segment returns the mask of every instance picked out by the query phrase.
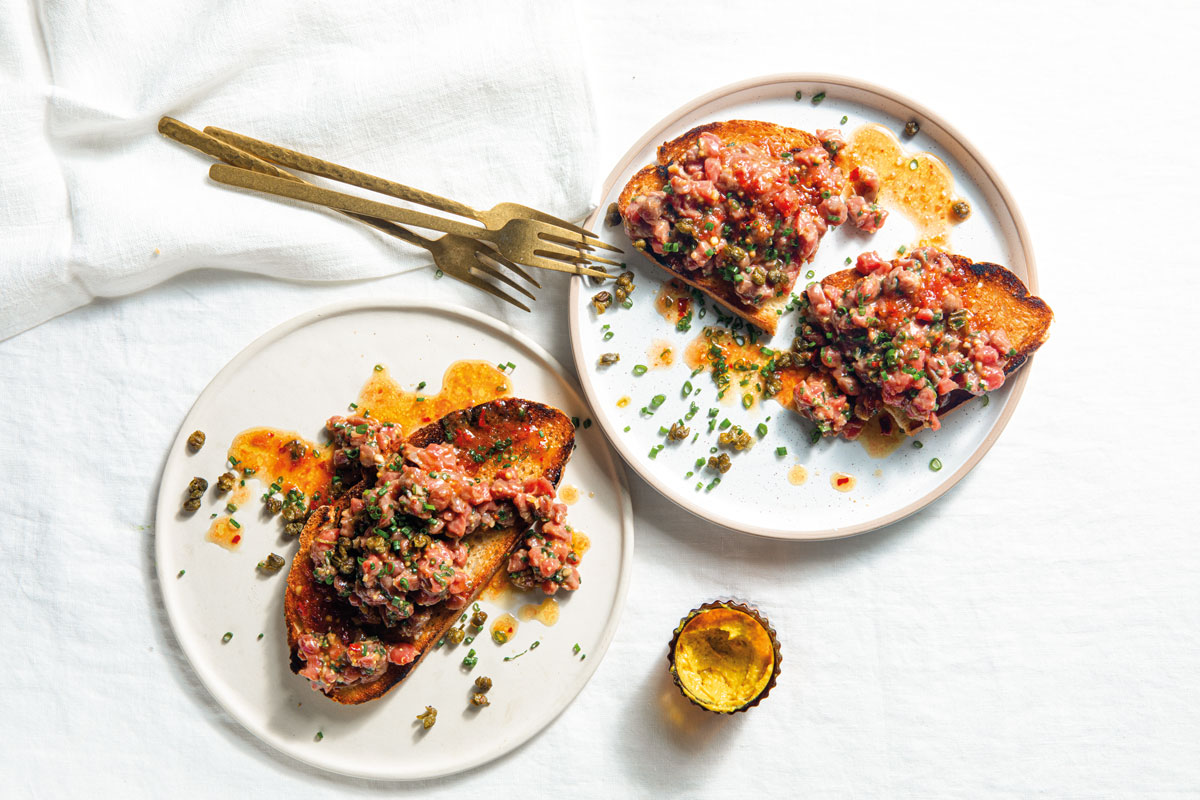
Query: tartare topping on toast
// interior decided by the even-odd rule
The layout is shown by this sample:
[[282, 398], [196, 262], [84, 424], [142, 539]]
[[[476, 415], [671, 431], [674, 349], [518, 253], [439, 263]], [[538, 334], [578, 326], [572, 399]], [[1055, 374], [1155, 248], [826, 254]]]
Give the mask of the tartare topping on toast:
[[828, 281], [808, 285], [799, 304], [803, 320], [794, 348], [813, 372], [794, 388], [796, 410], [816, 423], [821, 434], [857, 438], [867, 420], [879, 410], [895, 412], [921, 426], [939, 429], [938, 405], [949, 393], [962, 390], [974, 396], [1000, 388], [1005, 380], [1005, 370], [1017, 353], [1004, 330], [978, 324], [973, 311], [964, 305], [962, 292], [974, 278], [968, 263], [931, 248], [922, 248], [889, 262], [872, 252], [859, 256], [856, 265], [857, 279], [841, 291]]
[[882, 224], [887, 213], [874, 205], [869, 195], [878, 188], [878, 178], [864, 172], [849, 183], [831, 156], [846, 146], [839, 131], [818, 131], [818, 144], [795, 149], [776, 139], [730, 143], [705, 130], [683, 154], [658, 169], [664, 180], [662, 188], [636, 193], [624, 210], [625, 229], [631, 238], [688, 276], [720, 276], [744, 303], [759, 307], [770, 298], [788, 295], [803, 264], [811, 261], [825, 232], [849, 219], [863, 231], [874, 231]]
[[343, 623], [341, 632], [305, 633], [297, 637], [297, 657], [306, 663], [299, 672], [321, 691], [371, 682], [381, 676], [390, 664], [409, 665], [421, 652], [407, 639], [428, 620], [431, 606], [460, 610], [470, 601], [474, 587], [467, 569], [471, 534], [518, 525], [530, 528], [506, 563], [512, 581], [525, 588], [539, 587], [547, 594], [579, 588], [578, 556], [572, 549], [565, 505], [555, 499], [555, 486], [543, 475], [522, 479], [512, 465], [501, 469], [489, 478], [472, 477], [459, 460], [474, 453], [440, 441], [421, 447], [404, 441], [399, 427], [367, 417], [332, 417], [326, 425], [334, 437], [334, 464], [339, 476], [354, 474], [366, 488], [326, 515], [315, 534], [308, 554], [314, 582], [330, 588], [329, 602]]

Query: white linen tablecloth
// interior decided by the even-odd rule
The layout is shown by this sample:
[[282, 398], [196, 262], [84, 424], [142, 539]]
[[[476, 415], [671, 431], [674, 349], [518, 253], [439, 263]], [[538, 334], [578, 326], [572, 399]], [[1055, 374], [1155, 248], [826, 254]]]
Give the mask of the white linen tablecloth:
[[[661, 498], [631, 473], [637, 548], [629, 601], [615, 641], [592, 681], [556, 723], [508, 758], [466, 774], [421, 784], [378, 784], [321, 773], [273, 753], [223, 713], [197, 681], [167, 625], [154, 575], [152, 518], [159, 471], [185, 412], [211, 376], [255, 336], [300, 311], [341, 299], [391, 292], [464, 303], [519, 325], [569, 366], [562, 282], [550, 281], [528, 317], [423, 271], [362, 283], [296, 284], [258, 276], [255, 256], [228, 249], [210, 265], [122, 299], [102, 299], [0, 343], [0, 562], [4, 563], [0, 633], [9, 649], [0, 721], [0, 794], [14, 797], [125, 796], [686, 797], [1199, 797], [1200, 782], [1200, 482], [1190, 405], [1200, 389], [1191, 324], [1199, 283], [1191, 218], [1197, 212], [1196, 108], [1187, 80], [1198, 73], [1196, 7], [1185, 2], [945, 4], [878, 2], [820, 9], [696, 0], [684, 6], [621, 2], [580, 5], [579, 55], [589, 61], [602, 171], [657, 119], [695, 95], [744, 76], [787, 71], [843, 72], [895, 88], [939, 111], [979, 147], [1005, 179], [1030, 225], [1044, 295], [1057, 313], [1049, 344], [1038, 355], [1021, 405], [998, 444], [956, 489], [916, 516], [876, 533], [825, 544], [785, 544], [735, 535], [699, 521]], [[665, 675], [665, 639], [683, 611], [725, 593], [746, 597], [763, 607], [782, 634], [784, 674], [769, 700], [749, 715], [713, 719], [679, 701]], [[361, 235], [310, 214], [321, 247], [362, 248]], [[349, 161], [386, 157], [376, 131], [337, 142]], [[38, 103], [0, 108], [5, 146], [20, 137]], [[284, 108], [242, 109], [244, 122], [297, 131]], [[270, 203], [245, 201], [247, 223], [267, 218]], [[1, 178], [8, 203], [30, 167]], [[699, 65], [680, 54], [703, 53], [715, 37], [719, 57]], [[174, 177], [167, 198], [191, 191]], [[245, 69], [260, 69], [265, 56], [246, 56]], [[188, 160], [164, 143], [165, 158]]]

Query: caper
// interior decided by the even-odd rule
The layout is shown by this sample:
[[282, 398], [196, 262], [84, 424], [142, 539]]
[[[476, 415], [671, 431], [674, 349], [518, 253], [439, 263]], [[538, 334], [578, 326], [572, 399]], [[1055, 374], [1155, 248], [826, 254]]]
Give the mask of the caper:
[[302, 441], [298, 439], [294, 439], [286, 444], [290, 455], [293, 460], [301, 459], [307, 453], [307, 448]]
[[644, 252], [647, 248], [647, 244], [645, 239], [637, 239], [632, 242], [635, 249], [639, 250]]
[[681, 234], [695, 238], [696, 236], [696, 230], [692, 221], [687, 219], [683, 219], [676, 222], [674, 227], [677, 232]]
[[791, 347], [792, 351], [796, 353], [802, 353], [808, 349], [806, 340], [802, 337], [794, 337]]
[[620, 358], [619, 353], [611, 352], [600, 355], [599, 364], [603, 366], [608, 366], [619, 362]]
[[612, 303], [612, 294], [607, 291], [601, 291], [592, 298], [592, 304], [596, 310], [596, 314], [603, 314]]
[[283, 502], [281, 498], [274, 496], [270, 496], [265, 502], [266, 509], [272, 515], [280, 513], [283, 508]]
[[475, 679], [474, 684], [477, 689], [481, 692], [486, 692], [492, 688], [493, 683], [489, 676], [480, 676]]
[[465, 630], [461, 628], [456, 627], [447, 632], [446, 638], [448, 642], [455, 645], [460, 644], [465, 637]]
[[614, 202], [609, 204], [606, 212], [605, 219], [606, 224], [610, 227], [620, 224], [622, 218], [617, 203]]
[[206, 436], [204, 432], [200, 430], [196, 430], [188, 437], [187, 442], [188, 447], [194, 452], [199, 451], [204, 445], [206, 440]]
[[282, 516], [285, 521], [290, 523], [304, 520], [305, 515], [305, 509], [298, 504], [285, 504], [282, 509]]
[[722, 432], [719, 437], [719, 445], [723, 447], [729, 447], [739, 451], [746, 449], [751, 445], [753, 440], [749, 433], [739, 426], [735, 425], [727, 431]]
[[767, 379], [765, 383], [764, 392], [766, 395], [773, 396], [779, 393], [783, 389], [782, 382], [776, 377], [772, 377]]
[[786, 274], [783, 270], [777, 269], [772, 269], [767, 274], [766, 282], [773, 286], [776, 286], [785, 282], [786, 280]]
[[626, 286], [631, 291], [633, 287], [634, 272], [630, 271], [627, 271], [620, 274], [617, 279], [617, 284]]
[[228, 492], [232, 490], [237, 479], [235, 473], [231, 472], [227, 472], [218, 477], [216, 484], [217, 490], [222, 493]]
[[952, 209], [956, 217], [960, 220], [964, 220], [971, 214], [971, 209], [968, 202], [961, 200], [953, 204]]
[[790, 352], [785, 352], [775, 355], [775, 369], [786, 369], [792, 366], [795, 359], [795, 356]]
[[629, 289], [618, 283], [614, 288], [614, 292], [617, 302], [623, 303], [628, 297]]
[[690, 431], [689, 427], [683, 425], [679, 422], [674, 422], [669, 431], [669, 438], [674, 441], [681, 441], [685, 439], [690, 435]]
[[196, 511], [200, 506], [202, 500], [198, 497], [190, 497], [184, 502], [182, 507], [185, 512], [191, 513]]
[[411, 538], [411, 543], [417, 548], [425, 548], [430, 544], [431, 540], [427, 534], [422, 532], [415, 535]]
[[736, 245], [730, 244], [726, 247], [725, 252], [726, 260], [729, 261], [739, 263], [747, 258], [747, 252], [742, 248]]
[[270, 553], [267, 558], [258, 563], [258, 570], [268, 573], [274, 573], [279, 571], [285, 564], [283, 557], [275, 553]]
[[378, 555], [384, 555], [387, 551], [387, 541], [382, 536], [376, 535], [367, 538], [364, 542], [364, 547], [368, 550]]
[[472, 694], [471, 703], [473, 706], [482, 707], [489, 706], [490, 702], [485, 694], [479, 693]]
[[756, 286], [763, 286], [766, 282], [766, 272], [762, 267], [756, 266], [749, 271], [750, 273], [751, 282]]
[[711, 469], [715, 470], [723, 474], [729, 471], [732, 465], [729, 455], [724, 452], [716, 456], [712, 456], [708, 459], [707, 466]]
[[285, 524], [284, 527], [284, 534], [290, 536], [299, 536], [303, 531], [305, 526], [303, 522], [298, 521]]
[[482, 628], [488, 617], [487, 611], [479, 610], [474, 613], [470, 618], [469, 623], [472, 628]]
[[425, 706], [425, 712], [416, 716], [416, 720], [421, 722], [423, 729], [427, 730], [433, 727], [436, 722], [437, 716], [437, 709], [431, 706]]
[[919, 123], [915, 120], [911, 120], [904, 126], [904, 134], [908, 137], [912, 137], [917, 135], [920, 129]]

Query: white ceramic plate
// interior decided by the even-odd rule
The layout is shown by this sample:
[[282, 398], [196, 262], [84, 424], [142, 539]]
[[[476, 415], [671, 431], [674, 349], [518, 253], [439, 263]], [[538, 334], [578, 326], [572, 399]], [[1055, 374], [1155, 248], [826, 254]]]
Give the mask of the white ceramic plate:
[[[780, 75], [728, 86], [696, 100], [662, 120], [630, 149], [605, 181], [588, 227], [625, 250], [627, 262], [637, 275], [633, 309], [614, 306], [601, 317], [592, 310], [589, 299], [600, 288], [580, 278], [573, 279], [570, 300], [570, 327], [578, 374], [601, 427], [628, 463], [663, 495], [707, 520], [744, 532], [783, 539], [833, 539], [872, 530], [900, 519], [929, 504], [960, 480], [993, 444], [1014, 410], [1031, 366], [1027, 364], [985, 405], [975, 400], [947, 417], [941, 431], [920, 433], [921, 450], [906, 444], [885, 459], [870, 458], [861, 444], [832, 439], [810, 444], [811, 424], [771, 401], [743, 410], [732, 390], [721, 403], [708, 373], [693, 378], [701, 394], [685, 400], [680, 389], [691, 373], [680, 357], [672, 367], [653, 369], [638, 378], [631, 368], [649, 363], [648, 350], [655, 340], [671, 343], [677, 355], [715, 318], [695, 319], [690, 333], [679, 333], [655, 311], [654, 299], [668, 274], [634, 249], [620, 226], [608, 229], [603, 222], [604, 212], [636, 170], [655, 161], [657, 146], [700, 124], [731, 119], [762, 120], [807, 130], [840, 127], [848, 133], [864, 123], [879, 123], [898, 133], [911, 118], [920, 121], [920, 134], [904, 143], [909, 150], [931, 152], [947, 163], [955, 178], [957, 192], [970, 202], [973, 216], [950, 232], [950, 249], [976, 260], [1005, 264], [1036, 294], [1037, 284], [1033, 256], [1020, 214], [995, 173], [961, 135], [928, 110], [890, 91], [846, 78], [816, 75]], [[816, 279], [845, 267], [844, 261], [872, 248], [889, 257], [914, 239], [914, 228], [900, 213], [892, 213], [882, 230], [869, 239], [841, 228], [828, 233], [812, 265]], [[715, 406], [724, 418], [752, 432], [769, 417], [768, 432], [750, 451], [734, 456], [734, 467], [714, 489], [695, 488], [713, 477], [707, 469], [685, 477], [716, 443], [716, 434], [707, 434], [706, 411]], [[666, 441], [659, 431], [684, 415], [693, 399], [703, 410], [691, 421], [692, 431], [703, 432], [697, 444], [667, 445], [652, 459], [651, 448]], [[787, 350], [794, 334], [796, 313], [785, 317], [771, 347]], [[830, 482], [835, 471], [855, 476], [857, 486], [848, 493], [837, 492]], [[808, 481], [797, 487], [786, 476], [796, 463], [808, 469]], [[616, 367], [598, 368], [599, 355], [616, 351], [622, 358]], [[668, 399], [652, 416], [640, 412], [656, 394]], [[929, 466], [935, 456], [944, 467], [935, 473]], [[632, 401], [622, 409], [617, 402], [628, 395]], [[811, 99], [821, 91], [826, 97], [817, 105]], [[606, 342], [604, 324], [616, 335]], [[802, 272], [797, 284], [802, 288], [808, 280]], [[787, 456], [776, 456], [778, 447], [786, 447]]]
[[[561, 483], [579, 488], [581, 497], [570, 509], [570, 522], [593, 542], [581, 565], [583, 584], [575, 594], [560, 598], [561, 619], [552, 628], [535, 621], [522, 622], [513, 642], [499, 647], [485, 634], [472, 643], [480, 662], [470, 673], [460, 665], [469, 647], [445, 646], [431, 654], [411, 676], [381, 699], [358, 706], [341, 706], [323, 697], [289, 670], [282, 611], [285, 574], [263, 577], [254, 568], [272, 550], [291, 559], [297, 544], [282, 537], [280, 523], [248, 508], [239, 513], [244, 541], [233, 553], [205, 540], [209, 519], [226, 502], [207, 492], [201, 510], [189, 517], [178, 512], [188, 480], [197, 475], [212, 481], [223, 472], [227, 445], [240, 430], [263, 425], [300, 431], [317, 441], [325, 419], [346, 409], [379, 362], [407, 389], [424, 379], [435, 392], [446, 366], [462, 358], [514, 364], [513, 393], [585, 418], [588, 410], [559, 365], [542, 348], [508, 326], [464, 308], [370, 301], [336, 305], [305, 314], [272, 330], [250, 345], [215, 377], [188, 414], [164, 470], [157, 508], [156, 549], [158, 574], [172, 627], [196, 672], [221, 705], [256, 736], [294, 758], [335, 772], [379, 779], [421, 779], [462, 771], [503, 755], [530, 739], [566, 708], [596, 669], [615, 631], [629, 579], [633, 542], [632, 513], [624, 478], [597, 426], [577, 429], [577, 447]], [[490, 707], [475, 711], [468, 705], [471, 681], [481, 674], [494, 679]], [[435, 728], [423, 733], [413, 719], [428, 704], [440, 710]], [[207, 432], [207, 445], [197, 454], [189, 454], [184, 441], [195, 428]], [[490, 617], [541, 598], [519, 594], [506, 609], [484, 601]], [[506, 664], [502, 659], [537, 640], [540, 647]], [[235, 636], [222, 644], [226, 630]], [[584, 659], [572, 651], [577, 642]]]

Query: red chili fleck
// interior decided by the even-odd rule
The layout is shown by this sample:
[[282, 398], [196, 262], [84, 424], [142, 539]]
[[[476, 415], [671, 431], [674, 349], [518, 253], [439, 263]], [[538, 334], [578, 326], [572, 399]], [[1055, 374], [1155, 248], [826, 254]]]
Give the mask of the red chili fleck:
[[849, 479], [845, 477], [839, 477], [837, 480], [838, 486], [842, 486], [848, 483]]
[[239, 543], [241, 539], [241, 535], [234, 535], [231, 540], [232, 544], [236, 544], [235, 545]]

